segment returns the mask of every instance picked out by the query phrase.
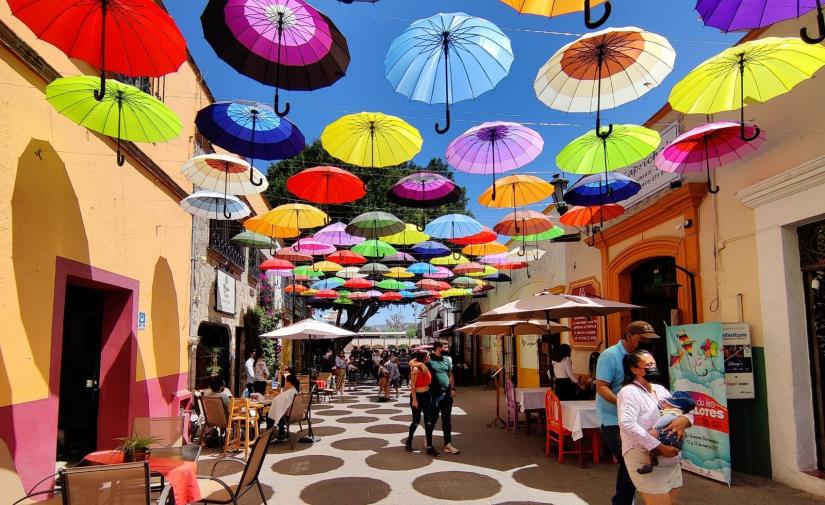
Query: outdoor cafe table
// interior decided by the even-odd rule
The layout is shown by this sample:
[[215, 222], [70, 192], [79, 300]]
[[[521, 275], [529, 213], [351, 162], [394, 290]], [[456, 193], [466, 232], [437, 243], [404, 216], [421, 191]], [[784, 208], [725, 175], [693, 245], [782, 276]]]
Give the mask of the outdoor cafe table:
[[532, 410], [544, 410], [545, 406], [544, 401], [546, 391], [551, 388], [544, 387], [539, 388], [515, 388], [515, 399], [519, 406], [522, 413]]
[[573, 441], [581, 439], [584, 435], [584, 429], [599, 429], [599, 422], [596, 410], [596, 404], [595, 400], [583, 400], [579, 401], [562, 401], [562, 420], [565, 428], [571, 432]]
[[[176, 504], [181, 505], [199, 501], [201, 496], [197, 480], [197, 465], [195, 461], [187, 460], [181, 447], [154, 449], [149, 455], [148, 461], [150, 471], [160, 474], [170, 483]], [[84, 461], [91, 464], [119, 464], [124, 462], [123, 453], [118, 450], [105, 450], [91, 453], [84, 457]]]

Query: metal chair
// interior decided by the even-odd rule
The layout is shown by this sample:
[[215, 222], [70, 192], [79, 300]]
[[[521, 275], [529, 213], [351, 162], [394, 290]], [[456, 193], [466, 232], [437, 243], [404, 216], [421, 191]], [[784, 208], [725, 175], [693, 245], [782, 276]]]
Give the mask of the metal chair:
[[[133, 463], [67, 468], [61, 470], [59, 474], [62, 487], [61, 497], [64, 505], [104, 505], [108, 504], [127, 505], [150, 505], [151, 501], [149, 481], [149, 469], [147, 461]], [[171, 488], [166, 485], [157, 502], [163, 505], [167, 502]]]
[[[238, 504], [238, 500], [254, 487], [258, 489], [263, 504], [267, 501], [259, 480], [259, 476], [269, 444], [275, 436], [275, 430], [271, 429], [264, 432], [255, 441], [251, 450], [250, 456], [245, 462], [234, 459], [219, 459], [213, 466], [209, 476], [198, 476], [198, 483], [202, 498], [198, 503], [211, 504]], [[244, 465], [244, 469], [238, 484], [230, 485], [215, 476], [216, 470], [221, 463], [234, 463]]]
[[201, 408], [204, 418], [204, 429], [201, 430], [200, 441], [201, 448], [205, 445], [206, 438], [204, 435], [207, 427], [214, 429], [225, 439], [229, 423], [227, 410], [222, 398], [218, 396], [204, 395], [200, 397]]
[[159, 442], [152, 444], [150, 448], [175, 447], [183, 446], [183, 418], [179, 416], [169, 417], [138, 417], [133, 418], [132, 433], [134, 435], [150, 436], [158, 438]]

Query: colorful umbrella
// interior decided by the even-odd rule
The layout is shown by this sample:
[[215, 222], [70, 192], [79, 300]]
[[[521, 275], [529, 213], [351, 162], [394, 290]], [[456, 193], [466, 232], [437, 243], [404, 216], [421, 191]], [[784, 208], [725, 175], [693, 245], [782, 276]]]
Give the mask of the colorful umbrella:
[[[184, 163], [181, 171], [184, 176], [198, 188], [217, 192], [222, 189], [225, 194], [239, 195], [256, 194], [265, 191], [268, 186], [268, 181], [256, 170], [243, 160], [231, 155], [221, 154], [205, 154], [193, 158]], [[256, 187], [246, 175], [250, 170], [259, 175], [258, 179], [264, 183]]]
[[394, 292], [386, 292], [381, 294], [379, 298], [380, 301], [391, 302], [395, 301], [399, 301], [402, 299], [402, 295], [398, 292]]
[[[272, 108], [260, 103], [243, 100], [214, 102], [198, 112], [195, 119], [195, 123], [200, 133], [212, 143], [238, 155], [250, 158], [253, 166], [254, 159], [279, 160], [291, 158], [300, 153], [305, 148], [305, 138], [298, 128], [287, 120], [278, 116]], [[250, 171], [250, 179], [255, 186], [263, 184], [263, 180], [255, 182]]]
[[266, 215], [252, 217], [244, 221], [243, 225], [248, 231], [274, 238], [294, 238], [300, 236], [301, 232], [298, 228], [285, 227], [276, 225], [267, 218]]
[[302, 0], [210, 0], [201, 17], [204, 35], [219, 57], [239, 72], [264, 84], [276, 87], [274, 104], [279, 116], [283, 117], [289, 113], [289, 103], [283, 111], [279, 111], [279, 89], [302, 90], [312, 90], [329, 86], [345, 75], [350, 59], [347, 41], [330, 19]]
[[424, 274], [423, 277], [430, 279], [447, 279], [451, 278], [455, 276], [450, 269], [445, 266], [436, 266], [438, 272], [428, 274]]
[[529, 263], [538, 260], [546, 254], [546, 251], [537, 247], [520, 246], [509, 251], [507, 255], [513, 263], [520, 262], [525, 262]]
[[495, 241], [482, 244], [471, 244], [464, 247], [461, 252], [468, 256], [482, 256], [507, 252], [507, 247]]
[[618, 217], [624, 213], [624, 208], [617, 204], [608, 204], [601, 206], [595, 206], [583, 207], [579, 206], [570, 208], [560, 219], [562, 223], [569, 226], [582, 227], [590, 226], [598, 222], [603, 222]]
[[315, 270], [326, 273], [336, 273], [342, 270], [343, 268], [342, 266], [334, 262], [330, 261], [320, 261], [313, 264], [312, 267]]
[[296, 263], [307, 262], [312, 262], [312, 256], [303, 252], [297, 251], [290, 247], [285, 247], [276, 252], [275, 257]]
[[332, 301], [333, 304], [344, 305], [352, 305], [356, 302], [348, 298], [342, 297], [340, 297]]
[[291, 271], [296, 267], [290, 262], [282, 259], [276, 258], [271, 258], [264, 261], [258, 266], [259, 270], [267, 271], [268, 270], [279, 270], [292, 272]]
[[472, 292], [474, 296], [475, 295], [489, 291], [495, 289], [495, 287], [488, 283], [483, 283], [480, 285], [476, 286], [472, 288]]
[[446, 152], [446, 158], [449, 164], [460, 171], [472, 174], [493, 174], [492, 200], [496, 200], [496, 169], [502, 172], [514, 170], [531, 162], [542, 152], [544, 141], [537, 132], [518, 123], [508, 122], [487, 122], [471, 128], [450, 143]]
[[407, 253], [401, 252], [396, 252], [395, 254], [389, 255], [381, 259], [381, 262], [387, 264], [411, 264], [416, 262], [416, 259], [411, 255]]
[[366, 239], [362, 237], [356, 237], [346, 233], [346, 225], [340, 222], [336, 222], [328, 225], [317, 232], [312, 236], [313, 240], [338, 247], [348, 247], [361, 243]]
[[429, 172], [419, 172], [402, 178], [393, 185], [387, 193], [388, 200], [402, 206], [417, 208], [432, 208], [457, 202], [463, 194], [460, 188], [451, 180], [444, 176]]
[[431, 258], [445, 255], [450, 253], [450, 249], [446, 246], [436, 241], [424, 241], [413, 246], [411, 250], [414, 255], [420, 258]]
[[353, 174], [340, 168], [328, 166], [319, 166], [306, 169], [288, 178], [286, 184], [287, 190], [301, 199], [321, 204], [340, 204], [353, 202], [363, 197], [366, 193], [366, 188], [362, 180]]
[[[584, 11], [584, 18], [585, 24], [588, 29], [594, 29], [604, 24], [610, 15], [612, 9], [610, 0], [500, 0], [521, 13], [534, 14], [549, 17], [553, 17], [574, 12]], [[604, 12], [601, 18], [594, 21], [592, 18], [591, 6], [600, 4], [604, 2]]]
[[309, 288], [299, 284], [291, 284], [284, 288], [284, 293], [288, 294], [295, 293], [300, 294], [308, 290]]
[[351, 289], [369, 289], [373, 287], [373, 282], [363, 278], [349, 278], [343, 285], [344, 288]]
[[404, 230], [394, 234], [380, 237], [380, 239], [390, 244], [395, 245], [406, 246], [413, 245], [417, 243], [429, 240], [430, 236], [422, 232], [417, 229], [416, 225], [407, 223], [405, 226]]
[[709, 114], [740, 109], [740, 137], [747, 142], [758, 139], [760, 131], [757, 126], [750, 136], [745, 130], [744, 107], [748, 104], [765, 102], [788, 91], [801, 82], [813, 76], [825, 63], [825, 46], [808, 44], [797, 38], [768, 37], [763, 39], [745, 42], [729, 48], [701, 63], [673, 87], [668, 101], [675, 111], [691, 114]]
[[583, 177], [565, 192], [564, 201], [572, 205], [587, 206], [620, 202], [633, 196], [641, 190], [641, 185], [633, 179], [617, 172], [611, 172], [606, 174], [601, 173]]
[[348, 298], [349, 300], [354, 301], [364, 301], [369, 299], [372, 297], [366, 292], [356, 292], [351, 294]]
[[316, 292], [314, 296], [315, 298], [324, 299], [337, 299], [338, 297], [337, 292], [331, 289], [324, 289]]
[[[655, 159], [656, 166], [661, 170], [674, 173], [698, 172], [705, 169], [707, 173], [708, 192], [717, 193], [719, 188], [713, 186], [710, 170], [741, 159], [748, 155], [752, 154], [765, 142], [764, 133], [758, 133], [753, 141], [749, 142], [743, 140], [739, 134], [739, 124], [731, 122], [717, 122], [697, 127], [681, 135], [659, 153]], [[756, 127], [746, 126], [745, 137], [752, 137], [756, 132]]]
[[377, 283], [377, 287], [381, 289], [388, 290], [393, 290], [397, 291], [403, 289], [404, 289], [404, 285], [400, 281], [393, 279], [384, 279]]
[[110, 92], [114, 91], [105, 81], [106, 72], [114, 72], [132, 77], [160, 77], [177, 71], [187, 58], [186, 42], [171, 16], [153, 0], [9, 0], [10, 11], [31, 29], [37, 37], [54, 45], [70, 57], [79, 59], [95, 67], [100, 71], [99, 86], [95, 86], [89, 90], [91, 96], [100, 101]]
[[[553, 185], [537, 177], [530, 175], [512, 175], [500, 179], [498, 183], [486, 189], [477, 199], [480, 204], [488, 207], [501, 208], [511, 206], [515, 211], [517, 206], [529, 205], [540, 201], [553, 195], [554, 189]], [[495, 199], [491, 196], [497, 189], [499, 198]]]
[[343, 116], [325, 127], [321, 135], [322, 146], [330, 155], [347, 163], [364, 167], [384, 167], [398, 165], [412, 159], [421, 149], [423, 140], [418, 130], [400, 118], [376, 112], [362, 112]]
[[299, 296], [305, 297], [309, 297], [317, 295], [317, 291], [312, 289], [308, 289], [308, 290], [299, 293], [298, 292]]
[[448, 255], [431, 259], [430, 263], [437, 266], [454, 266], [470, 262], [466, 257], [460, 254], [455, 253], [455, 254]]
[[432, 237], [446, 239], [452, 239], [470, 236], [483, 231], [484, 227], [476, 220], [468, 216], [461, 214], [448, 214], [439, 217], [429, 222], [425, 228], [424, 232]]
[[380, 240], [371, 239], [373, 240], [367, 240], [353, 247], [351, 250], [367, 258], [381, 258], [397, 253], [396, 249], [389, 244]]
[[424, 279], [416, 282], [416, 287], [423, 290], [438, 291], [444, 290], [450, 288], [450, 284], [445, 282], [429, 279]]
[[311, 288], [315, 290], [325, 290], [336, 289], [342, 286], [345, 282], [342, 278], [332, 277], [327, 279], [321, 280], [312, 284]]
[[[816, 8], [818, 12], [820, 35], [825, 34], [825, 19], [823, 19], [821, 0], [802, 0], [788, 1], [766, 0], [698, 0], [695, 7], [705, 25], [717, 28], [725, 32], [759, 29], [783, 21], [799, 17]], [[807, 31], [804, 27], [800, 36], [811, 43], [818, 43], [825, 39], [808, 37]]]
[[528, 263], [524, 262], [520, 262], [516, 263], [512, 262], [512, 260], [508, 260], [508, 262], [496, 266], [501, 270], [513, 270], [528, 269], [528, 277], [529, 275], [529, 267]]
[[326, 259], [340, 265], [361, 265], [367, 263], [366, 258], [358, 254], [348, 250], [341, 250], [327, 256]]
[[632, 125], [610, 125], [614, 127], [610, 136], [598, 136], [596, 130], [591, 130], [570, 142], [559, 153], [556, 158], [556, 163], [561, 170], [572, 173], [587, 175], [610, 171], [635, 164], [653, 153], [661, 142], [660, 134], [654, 130], [640, 126]]
[[451, 239], [448, 240], [454, 244], [460, 245], [481, 244], [491, 242], [497, 239], [497, 234], [488, 227], [484, 226], [481, 232], [475, 234], [470, 236]]
[[230, 239], [230, 243], [235, 246], [242, 247], [248, 247], [258, 249], [274, 249], [275, 243], [271, 238], [265, 235], [255, 233], [248, 231], [243, 231], [234, 236]]
[[351, 279], [362, 278], [366, 277], [366, 274], [360, 273], [360, 267], [345, 267], [340, 271], [335, 274], [338, 277], [345, 279]]
[[208, 191], [199, 191], [181, 200], [180, 204], [183, 209], [195, 216], [218, 220], [237, 220], [242, 219], [250, 215], [251, 211], [249, 207], [242, 201], [235, 196], [229, 195], [225, 197], [222, 194]]
[[407, 267], [407, 271], [414, 275], [421, 275], [434, 273], [438, 271], [436, 266], [427, 263], [415, 263]]
[[361, 274], [372, 275], [380, 275], [389, 271], [389, 267], [383, 264], [379, 263], [368, 263], [360, 268], [359, 271]]
[[506, 253], [498, 253], [484, 256], [476, 260], [480, 263], [488, 265], [493, 265], [499, 267], [506, 264], [511, 262]]
[[430, 290], [421, 290], [412, 292], [412, 297], [417, 299], [435, 297], [439, 296], [439, 292]]
[[297, 251], [315, 256], [324, 256], [335, 253], [336, 249], [334, 246], [315, 241], [311, 238], [304, 238], [296, 241], [291, 247], [293, 249]]
[[484, 277], [484, 280], [491, 282], [512, 282], [512, 278], [502, 272], [497, 272], [497, 273]]
[[384, 276], [396, 279], [400, 279], [411, 278], [415, 276], [415, 274], [411, 273], [402, 267], [393, 267], [387, 272], [383, 274]]
[[310, 278], [318, 278], [323, 277], [323, 273], [318, 271], [314, 270], [311, 265], [302, 265], [304, 266], [299, 266], [292, 270], [294, 275], [295, 275], [296, 279], [300, 276], [304, 276]]
[[660, 84], [672, 70], [676, 54], [674, 49], [664, 37], [635, 27], [608, 29], [588, 34], [562, 47], [539, 70], [533, 85], [537, 97], [550, 108], [567, 112], [596, 112], [596, 132], [601, 137], [608, 137], [612, 131], [612, 125], [602, 132], [600, 114], [602, 109], [614, 108], [638, 98]]
[[494, 230], [500, 234], [512, 237], [520, 235], [527, 235], [545, 232], [552, 228], [553, 224], [549, 217], [539, 212], [531, 210], [520, 210], [515, 212], [507, 214], [501, 221], [494, 226]]
[[439, 296], [442, 298], [460, 297], [469, 296], [472, 294], [471, 290], [460, 288], [453, 288], [439, 292]]
[[541, 233], [536, 234], [532, 234], [523, 236], [523, 240], [526, 242], [535, 242], [547, 240], [552, 240], [561, 237], [566, 233], [562, 227], [556, 225], [551, 229]]
[[443, 134], [450, 128], [450, 105], [467, 99], [473, 99], [495, 87], [508, 73], [514, 58], [510, 41], [498, 27], [487, 20], [462, 13], [439, 14], [413, 22], [401, 35], [392, 42], [385, 57], [385, 76], [396, 91], [411, 99], [429, 104], [446, 103], [446, 123], [443, 129], [436, 123], [436, 132]]
[[498, 269], [492, 266], [488, 265], [483, 265], [483, 270], [476, 272], [471, 272], [467, 274], [468, 277], [477, 278], [485, 278], [498, 272]]
[[361, 214], [352, 219], [346, 227], [346, 232], [352, 235], [375, 239], [379, 237], [391, 235], [401, 232], [405, 230], [405, 224], [395, 216], [385, 212], [375, 211]]
[[[323, 225], [327, 222], [328, 218], [324, 212], [317, 208], [309, 205], [297, 203], [279, 205], [278, 206], [259, 217], [264, 222], [280, 228], [303, 229], [319, 227]], [[330, 251], [328, 254], [335, 251]]]
[[175, 113], [159, 100], [135, 87], [110, 79], [103, 83], [106, 93], [97, 99], [97, 78], [89, 76], [57, 78], [46, 86], [46, 99], [58, 112], [81, 126], [116, 139], [117, 147], [117, 165], [122, 166], [125, 162], [125, 158], [121, 151], [121, 140], [152, 143], [169, 141], [179, 136], [182, 130], [181, 121]]

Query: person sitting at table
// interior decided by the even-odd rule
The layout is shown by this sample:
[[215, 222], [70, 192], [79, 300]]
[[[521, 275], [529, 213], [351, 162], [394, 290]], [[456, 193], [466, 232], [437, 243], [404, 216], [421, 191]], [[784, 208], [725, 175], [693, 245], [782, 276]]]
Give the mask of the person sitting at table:
[[210, 378], [209, 389], [204, 391], [204, 396], [217, 396], [221, 398], [227, 411], [228, 411], [230, 402], [232, 395], [228, 388], [225, 387], [225, 383], [223, 378], [217, 375]]
[[273, 428], [277, 421], [278, 431], [277, 441], [282, 441], [287, 439], [286, 424], [287, 420], [286, 415], [296, 395], [300, 393], [300, 382], [298, 378], [295, 374], [290, 374], [285, 376], [283, 387], [280, 394], [273, 399], [266, 421], [267, 429]]
[[552, 362], [553, 373], [555, 380], [555, 395], [562, 401], [569, 401], [576, 400], [579, 384], [579, 380], [572, 370], [572, 361], [571, 357], [572, 351], [571, 346], [567, 344], [561, 344], [553, 357]]

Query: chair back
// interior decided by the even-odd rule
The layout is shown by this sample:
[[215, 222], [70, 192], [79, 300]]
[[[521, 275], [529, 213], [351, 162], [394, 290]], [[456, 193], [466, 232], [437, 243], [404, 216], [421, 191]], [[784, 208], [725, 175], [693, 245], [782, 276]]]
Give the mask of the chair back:
[[171, 417], [142, 417], [138, 416], [133, 419], [132, 431], [132, 435], [150, 436], [155, 437], [160, 441], [151, 445], [150, 448], [175, 447], [183, 446], [183, 418], [179, 416]]
[[299, 374], [297, 375], [300, 385], [300, 394], [304, 396], [310, 393], [310, 375], [306, 374]]
[[148, 462], [140, 462], [123, 464], [65, 468], [60, 471], [62, 487], [61, 493], [63, 505], [150, 505], [149, 471]]
[[228, 424], [227, 411], [222, 398], [215, 396], [203, 395], [201, 398], [202, 409], [206, 425], [214, 427], [226, 428]]
[[0, 488], [6, 496], [11, 498], [12, 501], [22, 498], [27, 494], [22, 484], [18, 474], [15, 468], [12, 456], [4, 440], [0, 438]]
[[516, 402], [515, 399], [515, 395], [514, 386], [512, 381], [508, 379], [505, 383], [505, 394], [506, 404], [509, 406], [515, 406]]
[[545, 409], [547, 430], [558, 433], [562, 433], [564, 429], [563, 424], [561, 402], [555, 393], [551, 390], [547, 390], [545, 397]]
[[243, 398], [230, 398], [229, 415], [230, 420], [245, 416], [248, 404], [248, 400]]
[[264, 462], [268, 447], [275, 435], [275, 429], [269, 429], [262, 433], [255, 441], [251, 449], [250, 455], [248, 459], [239, 483], [238, 494], [242, 494], [243, 490], [249, 486], [253, 485], [258, 481], [259, 473]]
[[293, 399], [288, 415], [289, 423], [305, 421], [307, 408], [311, 400], [311, 395], [308, 400], [304, 400], [305, 397], [300, 394], [296, 394]]

